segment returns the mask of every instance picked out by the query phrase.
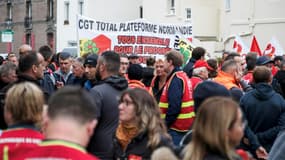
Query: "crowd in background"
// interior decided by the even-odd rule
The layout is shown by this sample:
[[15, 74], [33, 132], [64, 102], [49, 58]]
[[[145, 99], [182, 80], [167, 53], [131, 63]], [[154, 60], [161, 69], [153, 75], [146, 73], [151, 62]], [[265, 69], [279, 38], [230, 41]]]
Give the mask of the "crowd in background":
[[0, 75], [0, 153], [3, 160], [20, 159], [124, 159], [137, 160], [146, 159], [223, 160], [269, 159], [278, 160], [285, 158], [284, 150], [285, 104], [285, 62], [282, 56], [271, 57], [265, 56], [259, 56], [255, 53], [249, 53], [243, 57], [237, 53], [224, 52], [221, 59], [205, 59], [206, 50], [201, 47], [196, 47], [186, 64], [183, 64], [183, 56], [180, 52], [173, 50], [166, 52], [163, 59], [151, 57], [146, 58], [146, 67], [141, 66], [138, 54], [127, 55], [123, 54], [119, 55], [113, 51], [106, 51], [98, 55], [94, 53], [88, 53], [81, 57], [73, 57], [67, 52], [61, 52], [54, 54], [49, 46], [43, 46], [34, 52], [31, 47], [25, 44], [19, 47], [19, 51], [15, 53], [11, 52], [5, 59], [1, 58]]

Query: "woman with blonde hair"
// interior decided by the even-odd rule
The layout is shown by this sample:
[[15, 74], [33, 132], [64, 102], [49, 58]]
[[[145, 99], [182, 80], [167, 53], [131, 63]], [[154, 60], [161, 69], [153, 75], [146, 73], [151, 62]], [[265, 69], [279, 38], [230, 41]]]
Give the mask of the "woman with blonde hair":
[[158, 59], [155, 64], [155, 76], [153, 78], [151, 82], [150, 89], [157, 102], [157, 104], [160, 100], [161, 95], [166, 82], [167, 77], [167, 73], [164, 70], [164, 61], [162, 59]]
[[130, 89], [123, 92], [120, 99], [119, 110], [119, 125], [116, 131], [114, 141], [114, 159], [129, 159], [133, 158], [150, 159], [151, 153], [157, 148], [161, 146], [166, 146], [171, 147], [172, 145], [170, 137], [167, 133], [167, 131], [162, 119], [160, 117], [160, 112], [156, 102], [154, 98], [145, 90], [138, 88], [133, 88], [135, 89]]
[[217, 160], [237, 160], [241, 158], [235, 153], [235, 147], [239, 144], [241, 139], [243, 136], [243, 132], [245, 125], [244, 121], [242, 119], [242, 113], [237, 103], [229, 98], [218, 97], [214, 97], [208, 99], [201, 105], [195, 120], [193, 128], [192, 141], [185, 147], [184, 152], [184, 160], [210, 160], [214, 159]]
[[43, 139], [43, 135], [39, 132], [39, 128], [36, 126], [39, 126], [42, 118], [42, 114], [44, 102], [44, 98], [43, 93], [36, 85], [29, 82], [23, 82], [25, 83], [14, 84], [8, 91], [5, 100], [4, 113], [4, 117], [6, 122], [8, 126], [8, 129], [3, 131], [0, 135], [0, 151], [4, 147], [8, 147], [15, 146], [21, 143], [24, 143], [29, 145], [33, 145], [39, 143]]

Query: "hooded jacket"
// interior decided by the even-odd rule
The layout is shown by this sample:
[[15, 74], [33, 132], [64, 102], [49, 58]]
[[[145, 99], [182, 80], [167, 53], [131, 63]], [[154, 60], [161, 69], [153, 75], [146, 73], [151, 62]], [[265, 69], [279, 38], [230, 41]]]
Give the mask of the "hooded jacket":
[[118, 125], [118, 118], [119, 112], [118, 105], [119, 105], [118, 101], [120, 97], [121, 92], [128, 88], [128, 83], [126, 79], [122, 77], [116, 76], [111, 76], [106, 79], [100, 82], [91, 89], [90, 92], [96, 103], [97, 112], [96, 115], [98, 119], [98, 123], [95, 130], [93, 135], [90, 140], [87, 150], [91, 153], [97, 156], [101, 159], [112, 159], [112, 151], [113, 147], [112, 138], [115, 132]]
[[[285, 102], [281, 95], [275, 92], [270, 84], [264, 83], [259, 83], [254, 86], [255, 88], [247, 93], [241, 98], [240, 105], [244, 113], [245, 117], [248, 121], [248, 126], [253, 133], [255, 134], [260, 144], [268, 151], [269, 151], [277, 135], [281, 129], [285, 128]], [[258, 142], [249, 142], [253, 144], [258, 143]], [[251, 139], [250, 135], [248, 138]], [[246, 136], [248, 136], [246, 131]]]

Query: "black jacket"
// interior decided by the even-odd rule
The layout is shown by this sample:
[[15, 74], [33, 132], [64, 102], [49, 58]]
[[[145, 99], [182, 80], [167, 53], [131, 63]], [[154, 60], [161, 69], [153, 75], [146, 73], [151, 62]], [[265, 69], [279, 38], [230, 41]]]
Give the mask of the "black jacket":
[[144, 69], [143, 67], [143, 72], [142, 77], [143, 75], [142, 82], [146, 85], [144, 86], [149, 87], [151, 84], [151, 82], [154, 76], [154, 68], [146, 67]]
[[158, 76], [154, 77], [154, 86], [152, 87], [152, 91], [153, 95], [155, 98], [157, 102], [158, 104], [160, 100], [160, 98], [161, 97], [164, 87], [164, 85], [159, 91], [159, 84], [160, 78], [161, 77]]
[[[141, 158], [144, 160], [150, 159], [151, 155], [153, 151], [151, 148], [147, 147], [148, 139], [147, 133], [145, 132], [140, 134], [131, 140], [131, 141], [127, 146], [126, 150], [124, 151], [118, 141], [115, 135], [113, 138], [114, 150], [113, 149], [114, 155], [113, 159], [116, 160], [124, 160], [128, 159], [132, 156], [136, 156]], [[172, 144], [170, 140], [164, 137], [161, 137], [161, 141], [160, 143], [155, 149], [163, 146], [168, 147], [171, 149], [172, 149]]]
[[[226, 157], [220, 154], [212, 152], [213, 153], [207, 153], [203, 160], [228, 160]], [[232, 158], [235, 160], [243, 160], [238, 156]]]
[[188, 77], [191, 78], [192, 77], [193, 67], [196, 61], [196, 59], [192, 58], [191, 57], [189, 61], [183, 69], [183, 71], [187, 73]]
[[285, 71], [283, 70], [279, 70], [274, 77], [274, 80], [275, 78], [278, 82], [281, 88], [283, 95], [282, 93], [283, 98], [285, 98], [285, 94], [284, 96], [285, 92]]
[[[17, 84], [23, 82], [30, 82], [34, 84], [35, 84], [41, 88], [40, 85], [39, 81], [33, 78], [28, 75], [24, 74], [19, 74], [18, 76], [18, 80], [16, 82], [12, 83], [10, 83], [4, 87], [0, 90], [0, 122], [1, 120], [0, 125], [0, 129], [6, 129], [7, 127], [7, 126], [4, 120], [4, 105], [6, 94], [11, 87], [15, 84]], [[47, 98], [48, 96], [44, 90], [43, 91], [44, 95], [47, 100]]]

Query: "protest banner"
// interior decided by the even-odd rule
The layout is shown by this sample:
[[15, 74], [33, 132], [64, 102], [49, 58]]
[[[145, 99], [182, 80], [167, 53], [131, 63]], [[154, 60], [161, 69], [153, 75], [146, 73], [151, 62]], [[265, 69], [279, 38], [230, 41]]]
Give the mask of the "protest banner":
[[[120, 54], [125, 54], [129, 55], [133, 53], [137, 54], [141, 57], [146, 57], [152, 56], [155, 57], [160, 56], [164, 54], [171, 49], [175, 49], [181, 51], [186, 61], [191, 55], [191, 51], [193, 47], [191, 47], [191, 43], [188, 41], [192, 39], [192, 24], [183, 25], [163, 24], [158, 24], [152, 23], [142, 19], [126, 22], [120, 22], [116, 23], [99, 21], [84, 16], [78, 15], [77, 20], [77, 27], [79, 50], [79, 57], [87, 53], [91, 52], [99, 54], [107, 50], [112, 50]], [[144, 58], [142, 58], [142, 62]]]

